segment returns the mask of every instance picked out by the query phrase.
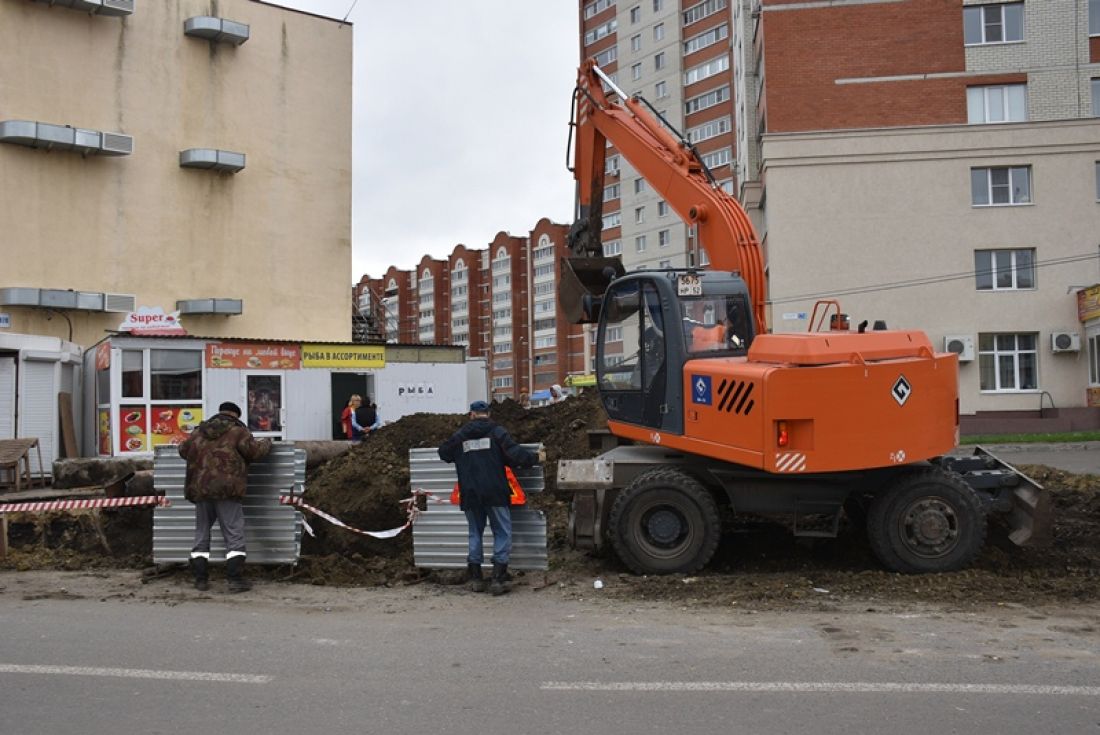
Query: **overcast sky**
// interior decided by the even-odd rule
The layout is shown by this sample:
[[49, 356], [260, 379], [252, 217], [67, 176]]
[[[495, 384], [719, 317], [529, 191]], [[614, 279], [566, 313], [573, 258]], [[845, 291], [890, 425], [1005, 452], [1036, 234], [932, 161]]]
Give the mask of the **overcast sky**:
[[[573, 0], [421, 0], [411, 3], [388, 0], [358, 0], [348, 20], [354, 25], [353, 282], [365, 274], [378, 278], [390, 264], [410, 269], [426, 254], [439, 258], [448, 255], [456, 244], [484, 248], [500, 230], [525, 236], [542, 216], [567, 225], [572, 221], [574, 186], [565, 161], [570, 103], [578, 61], [577, 3]], [[344, 18], [354, 0], [267, 0], [331, 17]]]

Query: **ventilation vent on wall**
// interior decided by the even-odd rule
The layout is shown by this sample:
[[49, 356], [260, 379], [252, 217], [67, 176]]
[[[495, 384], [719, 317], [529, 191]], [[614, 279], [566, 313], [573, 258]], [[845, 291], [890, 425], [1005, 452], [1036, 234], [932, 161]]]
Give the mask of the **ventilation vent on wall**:
[[207, 16], [197, 16], [186, 20], [184, 26], [184, 33], [188, 36], [202, 38], [214, 42], [224, 42], [239, 45], [248, 40], [250, 35], [250, 27], [246, 24], [230, 20]]
[[133, 145], [132, 137], [118, 133], [110, 133], [34, 121], [16, 120], [0, 121], [0, 142], [50, 150], [74, 150], [83, 154], [120, 155], [128, 155], [132, 153]]
[[1068, 352], [1080, 352], [1080, 335], [1076, 332], [1068, 332], [1058, 331], [1051, 334], [1051, 348], [1053, 353]]
[[194, 168], [236, 173], [245, 168], [246, 157], [244, 153], [214, 149], [197, 148], [180, 151], [180, 166], [186, 168]]
[[105, 293], [105, 300], [104, 311], [110, 312], [127, 313], [135, 311], [137, 307], [135, 295], [112, 293]]
[[973, 361], [974, 357], [974, 344], [972, 335], [947, 335], [944, 339], [944, 348], [946, 352], [951, 352], [956, 354], [960, 363]]
[[133, 14], [135, 4], [134, 0], [34, 0], [37, 2], [67, 8], [81, 12], [115, 17]]

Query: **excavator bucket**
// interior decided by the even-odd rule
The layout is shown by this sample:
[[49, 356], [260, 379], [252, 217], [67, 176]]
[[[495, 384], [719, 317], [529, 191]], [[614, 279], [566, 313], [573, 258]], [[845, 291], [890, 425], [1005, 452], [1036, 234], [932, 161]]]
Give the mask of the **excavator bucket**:
[[576, 324], [594, 323], [598, 321], [604, 295], [611, 282], [624, 275], [625, 271], [619, 257], [573, 257], [562, 259], [561, 278], [559, 285], [559, 302], [569, 322]]
[[1053, 534], [1053, 502], [1049, 492], [1029, 477], [982, 447], [978, 446], [970, 457], [948, 459], [948, 466], [962, 475], [964, 480], [973, 487], [1010, 490], [1007, 495], [1011, 503], [1000, 516], [1006, 529], [1008, 540], [1016, 546], [1044, 546], [1051, 542]]

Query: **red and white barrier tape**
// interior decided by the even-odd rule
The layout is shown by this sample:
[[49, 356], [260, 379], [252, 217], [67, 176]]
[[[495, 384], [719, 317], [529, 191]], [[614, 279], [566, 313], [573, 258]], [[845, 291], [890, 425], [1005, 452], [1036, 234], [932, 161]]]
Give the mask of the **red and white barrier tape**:
[[164, 496], [141, 496], [137, 497], [102, 498], [77, 500], [42, 501], [34, 502], [0, 504], [0, 513], [25, 512], [95, 508], [107, 508], [149, 506], [159, 506], [166, 507], [171, 505], [170, 501]]
[[381, 539], [387, 539], [394, 538], [413, 525], [420, 511], [415, 501], [421, 497], [426, 498], [426, 502], [442, 503], [446, 502], [434, 497], [422, 490], [413, 490], [413, 495], [398, 502], [407, 505], [407, 522], [400, 527], [381, 531], [367, 531], [353, 527], [325, 512], [304, 502], [299, 496], [285, 495], [280, 497], [280, 504], [294, 506], [306, 510], [336, 526], [343, 528], [355, 533]]

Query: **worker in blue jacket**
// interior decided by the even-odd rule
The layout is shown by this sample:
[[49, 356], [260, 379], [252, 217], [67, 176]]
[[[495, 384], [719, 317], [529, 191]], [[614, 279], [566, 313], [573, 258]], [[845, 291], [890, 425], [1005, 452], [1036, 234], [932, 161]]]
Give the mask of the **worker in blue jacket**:
[[506, 465], [516, 469], [533, 466], [541, 460], [542, 451], [535, 453], [517, 444], [505, 429], [489, 419], [489, 404], [484, 401], [475, 401], [470, 406], [470, 421], [439, 447], [438, 454], [442, 460], [456, 465], [460, 491], [460, 505], [468, 522], [469, 544], [467, 566], [470, 589], [481, 593], [486, 587], [481, 568], [484, 559], [482, 538], [487, 520], [493, 532], [492, 575], [488, 589], [494, 596], [506, 592], [507, 571], [512, 543], [510, 502], [511, 490], [505, 472]]

